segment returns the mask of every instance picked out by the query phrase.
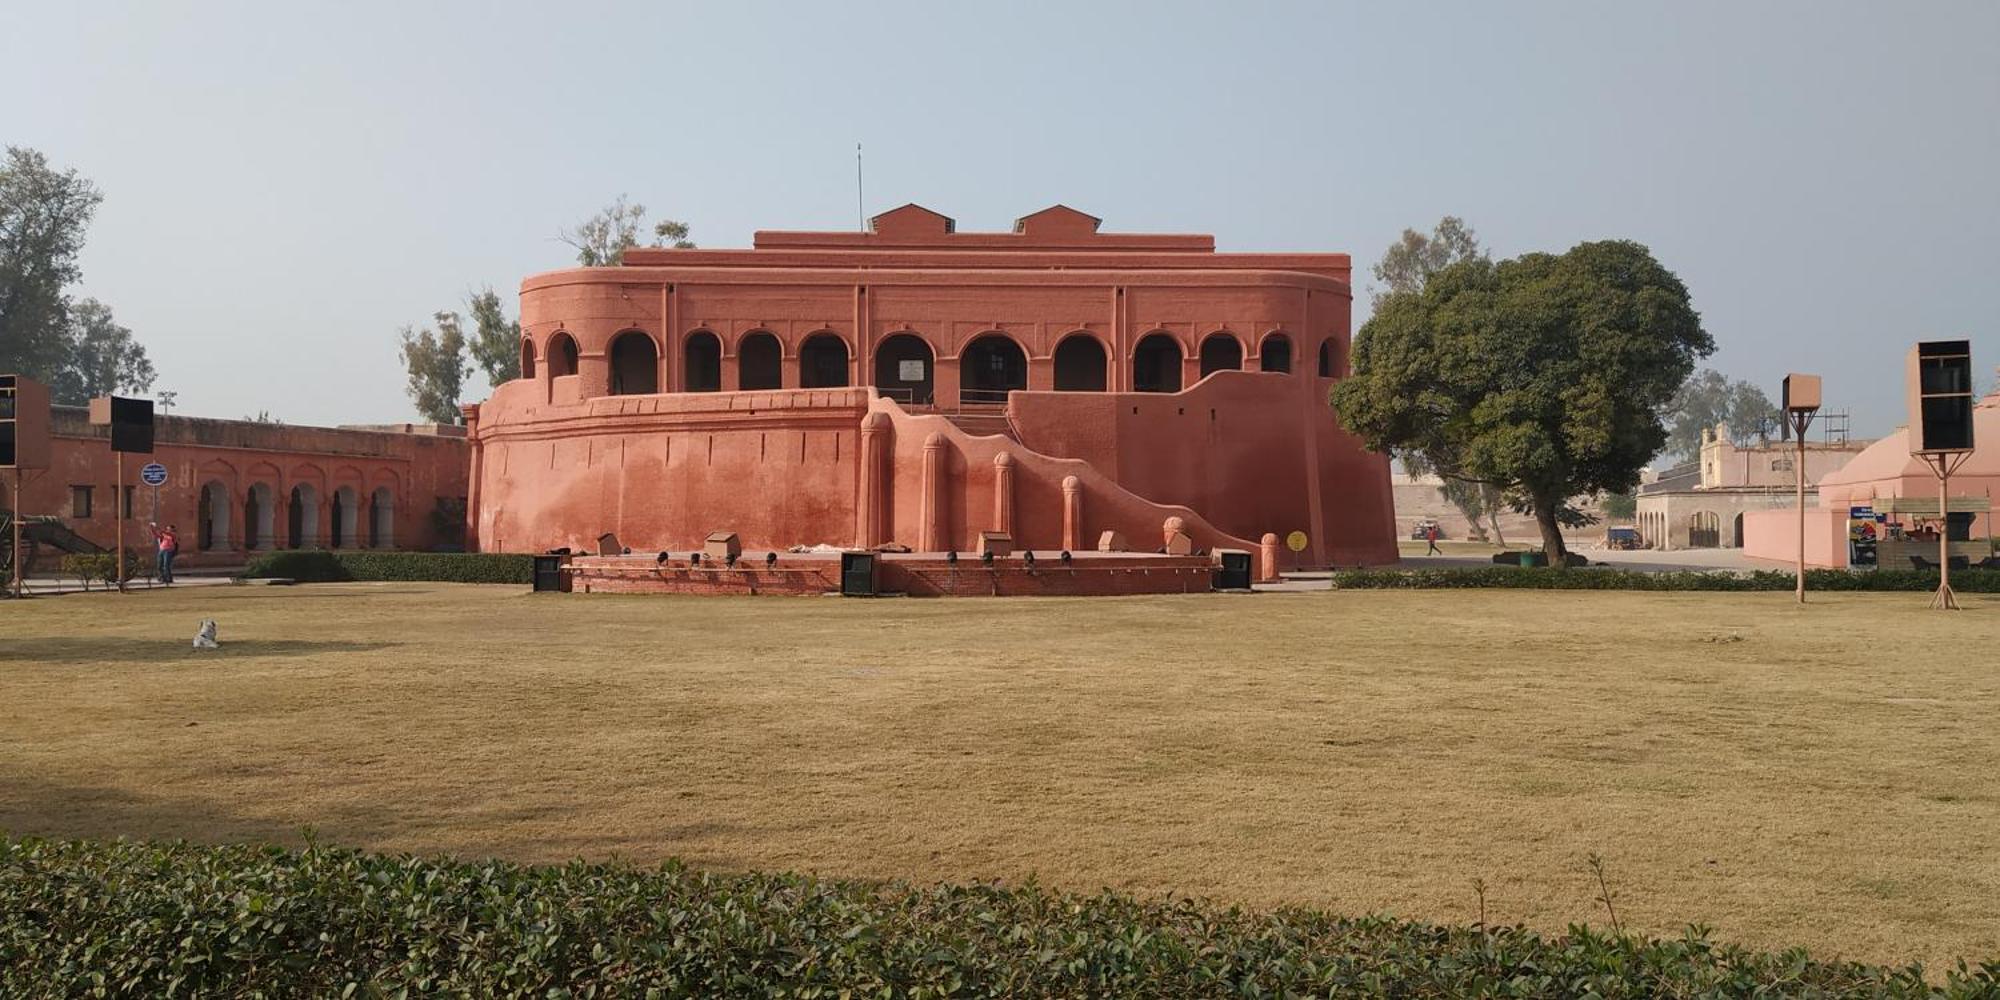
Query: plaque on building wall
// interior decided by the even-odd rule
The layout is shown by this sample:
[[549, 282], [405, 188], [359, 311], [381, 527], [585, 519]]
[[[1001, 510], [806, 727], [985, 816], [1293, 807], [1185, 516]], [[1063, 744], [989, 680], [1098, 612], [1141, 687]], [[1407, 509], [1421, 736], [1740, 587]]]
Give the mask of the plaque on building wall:
[[906, 382], [922, 382], [925, 377], [925, 362], [921, 360], [903, 360], [898, 363], [898, 380]]

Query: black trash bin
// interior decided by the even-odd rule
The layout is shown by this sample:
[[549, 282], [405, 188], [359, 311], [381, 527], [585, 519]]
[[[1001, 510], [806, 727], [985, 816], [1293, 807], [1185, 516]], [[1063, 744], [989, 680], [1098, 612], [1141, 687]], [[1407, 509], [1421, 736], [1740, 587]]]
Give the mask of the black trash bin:
[[560, 592], [564, 590], [563, 581], [563, 567], [570, 558], [566, 553], [537, 555], [533, 557], [533, 567], [532, 588], [533, 592]]
[[841, 595], [846, 596], [877, 596], [877, 554], [870, 552], [843, 552], [841, 556]]
[[1218, 590], [1247, 590], [1252, 588], [1251, 553], [1241, 550], [1217, 550], [1219, 565], [1213, 573], [1212, 586]]

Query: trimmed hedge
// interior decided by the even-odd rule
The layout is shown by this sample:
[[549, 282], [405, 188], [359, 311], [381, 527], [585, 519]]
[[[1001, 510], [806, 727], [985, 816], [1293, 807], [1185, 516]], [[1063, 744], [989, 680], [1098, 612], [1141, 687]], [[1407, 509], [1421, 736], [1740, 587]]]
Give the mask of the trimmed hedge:
[[536, 996], [988, 997], [1003, 996], [1246, 997], [1353, 995], [1419, 997], [1685, 996], [1972, 997], [2000, 991], [2000, 963], [1953, 969], [1942, 983], [1926, 983], [1921, 970], [1812, 960], [1800, 949], [1768, 954], [1710, 942], [1698, 927], [1677, 939], [1641, 939], [1582, 927], [1546, 938], [1519, 927], [1449, 927], [1377, 917], [1346, 918], [1305, 910], [1250, 913], [1184, 900], [1142, 901], [1114, 893], [1066, 894], [1035, 887], [882, 885], [781, 874], [722, 875], [669, 863], [653, 871], [582, 862], [552, 868], [386, 856], [312, 846], [299, 853], [270, 847], [0, 839], [0, 991], [9, 996]]
[[[1792, 591], [1796, 585], [1793, 573], [1761, 570], [1745, 574], [1716, 571], [1644, 572], [1603, 568], [1557, 569], [1482, 567], [1413, 569], [1365, 569], [1334, 572], [1331, 585], [1337, 589], [1517, 589], [1670, 591]], [[1929, 592], [1937, 589], [1938, 573], [1909, 570], [1850, 571], [1822, 569], [1807, 571], [1807, 590]], [[1950, 577], [1954, 590], [1969, 593], [2000, 593], [2000, 572], [1985, 570], [1954, 570]]]
[[428, 552], [295, 550], [267, 553], [252, 561], [242, 574], [248, 578], [280, 577], [305, 582], [402, 581], [514, 584], [526, 585], [532, 583], [533, 557], [528, 555], [475, 553], [432, 553]]

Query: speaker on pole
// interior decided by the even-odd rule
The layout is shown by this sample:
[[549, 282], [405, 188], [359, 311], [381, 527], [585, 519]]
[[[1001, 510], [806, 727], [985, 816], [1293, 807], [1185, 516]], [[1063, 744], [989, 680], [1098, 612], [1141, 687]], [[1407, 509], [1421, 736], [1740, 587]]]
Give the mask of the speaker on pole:
[[153, 401], [112, 396], [93, 398], [89, 405], [89, 420], [91, 424], [110, 427], [111, 450], [115, 452], [149, 454], [154, 451]]
[[1906, 379], [1909, 407], [1910, 450], [1913, 455], [1964, 452], [1973, 450], [1973, 419], [1974, 399], [1970, 341], [1919, 341], [1908, 354]]
[[0, 469], [35, 470], [48, 468], [51, 458], [50, 397], [47, 388], [34, 380], [21, 375], [0, 375]]

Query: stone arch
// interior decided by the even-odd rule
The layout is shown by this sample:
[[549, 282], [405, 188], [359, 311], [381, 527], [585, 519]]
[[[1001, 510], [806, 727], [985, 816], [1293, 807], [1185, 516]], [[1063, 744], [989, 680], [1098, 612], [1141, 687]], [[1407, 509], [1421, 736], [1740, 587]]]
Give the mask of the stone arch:
[[395, 548], [394, 534], [395, 494], [393, 489], [385, 484], [374, 488], [370, 496], [368, 542], [368, 548]]
[[908, 405], [931, 405], [934, 395], [935, 355], [930, 345], [922, 336], [911, 331], [901, 331], [888, 336], [876, 344], [873, 367], [874, 385], [880, 394]]
[[807, 336], [799, 348], [800, 386], [804, 388], [835, 388], [849, 385], [849, 349], [845, 340], [832, 330], [820, 330]]
[[738, 341], [738, 389], [743, 390], [768, 390], [782, 388], [782, 344], [772, 332], [759, 329], [746, 334]]
[[328, 542], [330, 548], [351, 548], [357, 546], [359, 534], [360, 494], [353, 485], [342, 485], [331, 492], [328, 506], [329, 518]]
[[1025, 352], [1018, 342], [1003, 332], [990, 331], [977, 335], [962, 348], [959, 355], [961, 391], [961, 402], [978, 403], [1005, 403], [1009, 392], [1027, 388], [1027, 360]]
[[634, 329], [622, 331], [613, 338], [610, 344], [610, 394], [615, 395], [650, 395], [658, 392], [659, 352], [653, 337], [644, 331]]
[[299, 482], [289, 491], [287, 547], [295, 549], [308, 547], [318, 541], [318, 510], [320, 499], [320, 489], [312, 482]]
[[535, 345], [531, 338], [523, 337], [520, 345], [521, 351], [520, 356], [519, 377], [525, 379], [531, 379], [535, 377]]
[[1743, 547], [1744, 513], [1739, 512], [1734, 515], [1732, 526], [1732, 532], [1728, 540], [1728, 547]]
[[1222, 370], [1241, 370], [1243, 366], [1243, 347], [1241, 341], [1228, 331], [1216, 331], [1204, 338], [1199, 349], [1199, 371], [1201, 378]]
[[558, 330], [550, 339], [548, 348], [545, 355], [545, 359], [551, 378], [577, 375], [579, 351], [576, 340], [568, 332]]
[[1332, 342], [1330, 339], [1321, 342], [1318, 349], [1317, 367], [1318, 377], [1323, 378], [1330, 378], [1334, 377]]
[[243, 508], [244, 547], [249, 550], [265, 550], [275, 547], [275, 496], [273, 488], [268, 482], [259, 481], [253, 483], [246, 492]]
[[1695, 511], [1688, 516], [1689, 539], [1688, 544], [1690, 548], [1719, 548], [1721, 520], [1716, 511]]
[[1057, 345], [1053, 354], [1054, 384], [1055, 391], [1084, 391], [1103, 392], [1108, 388], [1108, 354], [1101, 341], [1087, 331], [1075, 331], [1065, 336]]
[[220, 479], [208, 479], [202, 485], [199, 493], [196, 531], [197, 549], [201, 551], [225, 550], [230, 548], [230, 514], [233, 504], [229, 487]]
[[1143, 337], [1136, 345], [1133, 354], [1133, 391], [1173, 393], [1181, 391], [1183, 350], [1179, 340], [1164, 331], [1155, 331]]
[[1281, 331], [1274, 331], [1267, 334], [1263, 340], [1259, 349], [1260, 371], [1289, 374], [1293, 371], [1292, 342], [1288, 335]]
[[716, 334], [705, 329], [691, 332], [684, 341], [682, 367], [684, 392], [715, 392], [721, 390], [721, 344]]

